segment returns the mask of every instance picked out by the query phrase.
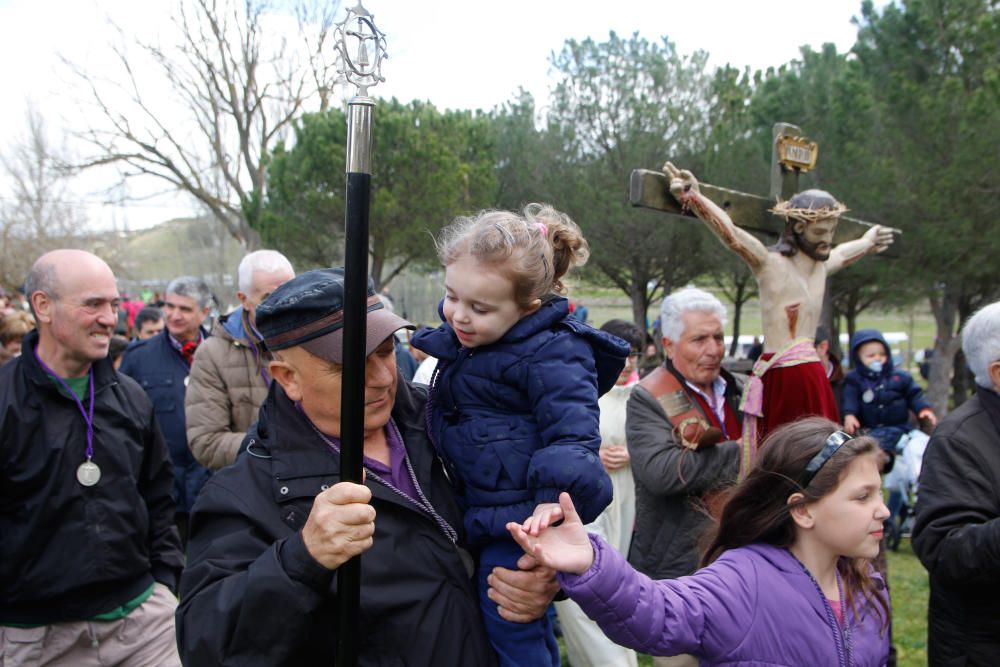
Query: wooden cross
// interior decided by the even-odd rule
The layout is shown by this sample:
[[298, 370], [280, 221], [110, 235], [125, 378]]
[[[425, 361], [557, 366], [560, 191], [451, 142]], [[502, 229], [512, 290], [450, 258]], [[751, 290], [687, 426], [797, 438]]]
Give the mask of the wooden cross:
[[[771, 199], [700, 182], [699, 187], [701, 193], [726, 211], [735, 224], [747, 230], [778, 238], [784, 230], [784, 219], [769, 212], [780, 199], [787, 200], [798, 191], [798, 180], [801, 169], [788, 165], [779, 153], [779, 142], [792, 137], [801, 137], [801, 131], [798, 127], [785, 123], [776, 123], [773, 128], [773, 141], [771, 184]], [[630, 202], [633, 206], [647, 208], [689, 218], [695, 218], [693, 213], [684, 210], [671, 193], [669, 180], [662, 171], [638, 169], [632, 171], [630, 179]], [[841, 216], [835, 235], [835, 244], [857, 238], [875, 224], [848, 216]], [[897, 247], [894, 243], [884, 255], [890, 254]], [[893, 229], [894, 234], [901, 234], [900, 230]]]

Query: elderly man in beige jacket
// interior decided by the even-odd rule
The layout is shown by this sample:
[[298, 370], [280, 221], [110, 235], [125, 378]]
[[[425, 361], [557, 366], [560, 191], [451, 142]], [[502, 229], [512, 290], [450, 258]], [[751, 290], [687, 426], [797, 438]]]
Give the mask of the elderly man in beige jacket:
[[255, 328], [255, 309], [278, 286], [294, 277], [294, 270], [288, 259], [275, 250], [261, 250], [245, 255], [238, 268], [238, 297], [242, 306], [215, 322], [212, 334], [198, 349], [194, 357], [185, 399], [185, 411], [189, 446], [196, 459], [209, 469], [217, 470], [234, 462], [246, 431], [257, 418], [258, 409], [266, 397], [270, 380], [267, 368], [270, 359]]

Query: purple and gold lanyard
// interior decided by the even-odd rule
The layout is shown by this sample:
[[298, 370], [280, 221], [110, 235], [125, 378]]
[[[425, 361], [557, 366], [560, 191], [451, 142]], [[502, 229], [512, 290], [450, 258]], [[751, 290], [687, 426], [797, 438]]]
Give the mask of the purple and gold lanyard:
[[33, 350], [35, 357], [39, 363], [48, 374], [56, 379], [74, 401], [79, 409], [84, 419], [87, 426], [87, 441], [86, 456], [87, 462], [91, 462], [93, 455], [93, 437], [94, 390], [94, 376], [92, 367], [88, 370], [89, 380], [89, 410], [85, 410], [82, 402], [64, 381], [48, 366], [42, 361], [37, 352], [37, 348]]
[[269, 388], [271, 383], [271, 379], [264, 369], [265, 364], [262, 360], [256, 344], [254, 340], [254, 335], [259, 342], [263, 343], [264, 338], [256, 328], [250, 321], [249, 317], [245, 316], [243, 321], [253, 334], [247, 336], [247, 340], [259, 373], [264, 382], [266, 387]]
[[266, 388], [270, 387], [271, 380], [265, 372], [262, 362], [261, 362], [259, 353], [252, 341], [250, 341], [250, 349], [254, 357], [255, 365], [257, 366], [259, 374], [265, 383]]

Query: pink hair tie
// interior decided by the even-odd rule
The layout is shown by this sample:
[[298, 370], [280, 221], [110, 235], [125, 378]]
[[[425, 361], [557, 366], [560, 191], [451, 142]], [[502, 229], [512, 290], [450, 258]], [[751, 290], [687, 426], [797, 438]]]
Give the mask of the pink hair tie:
[[548, 229], [546, 225], [544, 223], [540, 222], [536, 222], [535, 224], [536, 224], [541, 234], [546, 237], [548, 236]]

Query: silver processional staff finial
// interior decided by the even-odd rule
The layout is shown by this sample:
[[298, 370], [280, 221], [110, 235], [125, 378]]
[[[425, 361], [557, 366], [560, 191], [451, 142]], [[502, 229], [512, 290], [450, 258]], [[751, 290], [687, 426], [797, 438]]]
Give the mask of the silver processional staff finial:
[[336, 25], [335, 42], [343, 67], [337, 70], [347, 82], [354, 84], [357, 88], [357, 95], [367, 97], [369, 88], [385, 80], [381, 73], [382, 60], [387, 58], [385, 35], [375, 26], [374, 15], [364, 8], [359, 0], [356, 6], [347, 10], [344, 20]]

